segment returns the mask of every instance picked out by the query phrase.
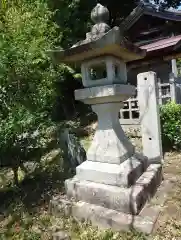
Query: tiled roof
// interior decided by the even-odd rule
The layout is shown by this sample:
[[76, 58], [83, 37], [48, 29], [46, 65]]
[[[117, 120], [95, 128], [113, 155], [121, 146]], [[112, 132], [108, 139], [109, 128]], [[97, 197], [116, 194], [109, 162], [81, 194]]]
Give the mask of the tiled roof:
[[164, 49], [170, 47], [176, 47], [177, 45], [181, 40], [181, 35], [177, 35], [179, 36], [176, 36], [164, 39], [151, 43], [150, 43], [146, 45], [141, 46], [140, 48], [146, 50], [148, 52], [156, 51], [157, 50]]

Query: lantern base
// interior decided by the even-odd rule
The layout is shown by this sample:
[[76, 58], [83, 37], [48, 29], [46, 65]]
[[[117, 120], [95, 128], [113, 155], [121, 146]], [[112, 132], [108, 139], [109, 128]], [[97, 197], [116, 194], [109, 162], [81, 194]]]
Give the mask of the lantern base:
[[[160, 164], [151, 164], [147, 169], [136, 181], [132, 186], [128, 187], [119, 186], [115, 186], [111, 185], [98, 183], [94, 181], [80, 180], [77, 174], [73, 179], [69, 179], [65, 181], [66, 194], [69, 198], [73, 198], [77, 201], [83, 201], [88, 203], [97, 205], [115, 210], [129, 214], [137, 215], [141, 210], [147, 201], [155, 192], [162, 179], [162, 168]], [[121, 172], [123, 177], [128, 179], [128, 173]]]
[[116, 231], [134, 229], [150, 234], [153, 229], [160, 210], [145, 204], [155, 193], [162, 180], [162, 166], [159, 164], [151, 164], [143, 174], [138, 179], [135, 184], [128, 188], [113, 186], [87, 181], [78, 180], [77, 177], [66, 181], [66, 189], [67, 195], [65, 196], [60, 195], [51, 200], [50, 207], [51, 213], [58, 216], [72, 216], [77, 219], [83, 221], [91, 222], [91, 224], [100, 228], [110, 228]]

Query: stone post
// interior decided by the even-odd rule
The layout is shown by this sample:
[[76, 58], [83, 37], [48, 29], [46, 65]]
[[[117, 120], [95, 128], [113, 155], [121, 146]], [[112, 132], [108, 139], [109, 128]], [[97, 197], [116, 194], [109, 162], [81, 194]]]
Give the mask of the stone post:
[[140, 111], [140, 118], [142, 135], [143, 153], [144, 155], [148, 157], [150, 165], [152, 163], [158, 163], [162, 162], [163, 157], [162, 148], [161, 134], [160, 123], [159, 107], [158, 100], [158, 86], [157, 82], [156, 73], [152, 72], [145, 72], [147, 73], [142, 73], [138, 75], [138, 99]]
[[174, 102], [177, 102], [176, 90], [176, 86], [175, 77], [173, 73], [170, 73], [169, 77], [170, 89], [171, 100]]

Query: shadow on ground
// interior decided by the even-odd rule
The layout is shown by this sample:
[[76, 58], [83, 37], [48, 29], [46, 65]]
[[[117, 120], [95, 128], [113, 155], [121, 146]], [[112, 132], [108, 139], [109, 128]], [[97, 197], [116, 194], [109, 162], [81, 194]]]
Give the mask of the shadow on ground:
[[[13, 212], [18, 210], [18, 206], [20, 209], [21, 207], [25, 208], [28, 212], [36, 211], [36, 208], [43, 205], [48, 207], [49, 200], [51, 199], [53, 195], [60, 192], [64, 192], [64, 180], [72, 176], [72, 171], [69, 165], [66, 161], [62, 164], [60, 164], [61, 160], [59, 159], [54, 162], [50, 162], [46, 165], [39, 168], [34, 172], [28, 176], [20, 183], [18, 187], [14, 186], [5, 187], [0, 189], [0, 216], [1, 214], [5, 215], [9, 213], [9, 211]], [[12, 209], [15, 207], [16, 205], [16, 209]]]

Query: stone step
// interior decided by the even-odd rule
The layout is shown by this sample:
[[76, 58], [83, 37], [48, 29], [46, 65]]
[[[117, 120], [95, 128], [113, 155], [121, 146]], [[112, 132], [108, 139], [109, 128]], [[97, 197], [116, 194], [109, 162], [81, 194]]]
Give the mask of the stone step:
[[131, 157], [131, 158], [120, 164], [113, 164], [98, 162], [86, 161], [76, 168], [76, 178], [80, 180], [85, 180], [103, 184], [116, 186], [123, 187], [128, 187], [134, 184], [141, 175], [145, 169], [144, 168], [144, 164], [142, 160], [138, 161], [135, 157]]
[[[64, 200], [64, 196], [60, 195], [55, 196], [50, 202], [49, 210], [51, 214], [57, 217], [69, 217], [71, 216], [78, 220], [87, 222], [99, 227], [99, 228], [117, 230], [115, 231], [134, 229], [150, 234], [152, 231], [160, 212], [160, 205], [152, 206], [146, 205], [141, 213], [137, 216], [120, 212], [100, 206], [88, 203], [81, 201], [76, 202], [72, 199], [68, 200]], [[146, 214], [142, 214], [142, 212], [146, 212]]]
[[97, 226], [101, 229], [111, 229], [115, 231], [127, 231], [135, 229], [136, 230], [140, 232], [143, 232], [147, 234], [151, 234], [153, 231], [154, 227], [159, 215], [159, 211], [157, 209], [151, 208], [149, 212], [150, 216], [141, 216], [139, 215], [137, 216], [116, 211], [117, 210], [110, 210], [110, 209], [95, 205], [79, 201], [79, 202], [75, 203], [72, 208], [72, 216], [76, 219], [81, 221], [85, 221], [90, 223], [94, 226], [97, 227]]
[[[142, 212], [137, 216], [120, 212], [106, 208], [96, 205], [87, 203], [82, 201], [76, 202], [72, 200], [64, 200], [64, 196], [60, 195], [54, 199], [50, 201], [50, 207], [49, 209], [50, 213], [57, 217], [69, 217], [71, 216], [78, 220], [87, 222], [93, 225], [102, 229], [110, 229], [118, 231], [122, 230], [126, 231], [134, 228], [134, 229], [148, 234], [152, 233], [154, 227], [160, 212], [160, 208], [159, 205], [153, 206], [146, 205], [143, 211], [146, 211], [146, 215], [143, 215]], [[69, 211], [65, 210], [69, 209]]]
[[80, 180], [75, 177], [72, 179], [65, 181], [66, 192], [68, 197], [72, 197], [77, 201], [83, 201], [92, 204], [98, 205], [107, 208], [115, 210], [126, 213], [130, 213], [135, 215], [139, 213], [148, 199], [154, 194], [157, 188], [162, 180], [162, 166], [159, 164], [151, 164], [147, 169], [136, 182], [132, 187], [126, 188], [97, 183], [89, 181]]

